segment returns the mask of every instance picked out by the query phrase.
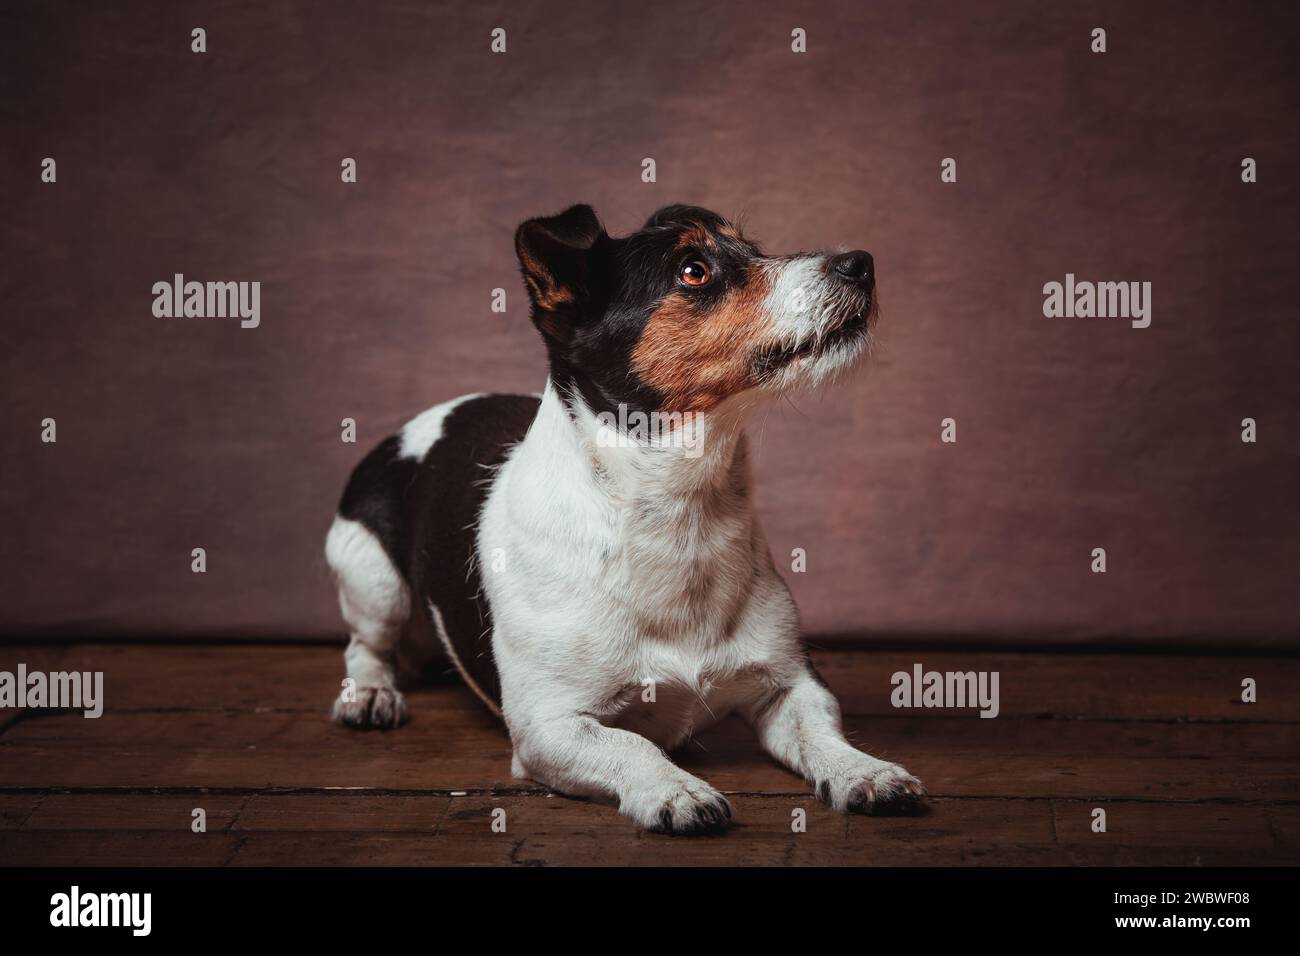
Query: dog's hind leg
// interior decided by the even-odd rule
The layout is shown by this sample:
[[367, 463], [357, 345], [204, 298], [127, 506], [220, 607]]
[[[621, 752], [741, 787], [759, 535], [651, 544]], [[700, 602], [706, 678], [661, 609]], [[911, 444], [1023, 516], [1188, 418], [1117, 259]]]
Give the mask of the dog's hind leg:
[[350, 632], [350, 641], [344, 655], [348, 678], [333, 706], [333, 719], [356, 728], [395, 728], [407, 720], [407, 707], [397, 682], [402, 644], [411, 614], [410, 590], [375, 536], [359, 521], [337, 517], [326, 538], [326, 558], [335, 578], [341, 611]]

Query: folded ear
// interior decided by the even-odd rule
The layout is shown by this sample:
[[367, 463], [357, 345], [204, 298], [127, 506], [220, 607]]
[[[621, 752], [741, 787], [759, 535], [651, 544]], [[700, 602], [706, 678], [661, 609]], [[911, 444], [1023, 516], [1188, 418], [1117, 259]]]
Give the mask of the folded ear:
[[[557, 313], [578, 305], [585, 290], [589, 254], [598, 240], [606, 234], [591, 206], [579, 204], [573, 206], [556, 216], [531, 219], [523, 223], [516, 232], [515, 244], [524, 279], [536, 308], [542, 313]], [[554, 323], [549, 321], [543, 328], [549, 331]]]

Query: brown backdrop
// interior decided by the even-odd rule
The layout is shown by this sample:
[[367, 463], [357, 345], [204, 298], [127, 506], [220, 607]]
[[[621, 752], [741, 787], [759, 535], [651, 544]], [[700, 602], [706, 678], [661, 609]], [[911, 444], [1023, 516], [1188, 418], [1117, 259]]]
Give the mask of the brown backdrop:
[[[319, 551], [345, 473], [367, 447], [421, 408], [469, 390], [537, 390], [545, 371], [512, 256], [510, 233], [520, 219], [588, 200], [621, 233], [667, 201], [696, 202], [736, 216], [773, 251], [849, 243], [875, 252], [883, 302], [882, 351], [867, 373], [832, 392], [775, 408], [756, 429], [760, 505], [778, 561], [803, 546], [809, 570], [789, 577], [810, 631], [826, 637], [939, 636], [1277, 644], [1294, 642], [1300, 542], [1297, 353], [1297, 27], [1291, 4], [1125, 3], [595, 3], [221, 4], [6, 4], [0, 26], [3, 276], [1, 630], [9, 634], [314, 636], [340, 632]], [[178, 272], [199, 280], [260, 280], [263, 324], [154, 318], [151, 285]], [[1043, 318], [1041, 287], [1064, 277], [1153, 282], [1154, 322]], [[359, 422], [360, 445], [340, 442], [341, 418]], [[358, 159], [359, 183], [340, 183], [341, 158]], [[489, 53], [492, 27], [507, 28], [508, 53]], [[1259, 183], [1240, 182], [1242, 157], [1259, 161]], [[1109, 52], [1090, 53], [1090, 30], [1107, 28]], [[1109, 573], [1090, 573], [1090, 550], [1107, 549]], [[1259, 443], [1239, 441], [1244, 416], [1258, 419]], [[190, 573], [190, 550], [207, 548], [208, 573]], [[190, 29], [206, 28], [208, 53], [190, 53]], [[958, 183], [940, 183], [942, 158], [958, 159]], [[939, 443], [942, 418], [957, 419], [958, 443]], [[508, 289], [507, 315], [488, 309], [495, 286]], [[42, 418], [57, 419], [57, 445], [39, 441]], [[39, 182], [45, 156], [57, 159], [57, 184]], [[790, 52], [792, 28], [807, 30], [808, 53]], [[658, 183], [640, 182], [642, 158], [657, 160]]]

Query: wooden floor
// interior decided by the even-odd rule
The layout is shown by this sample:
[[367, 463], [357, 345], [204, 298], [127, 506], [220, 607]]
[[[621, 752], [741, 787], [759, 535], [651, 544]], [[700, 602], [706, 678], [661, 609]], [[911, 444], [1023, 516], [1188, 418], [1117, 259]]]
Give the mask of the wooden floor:
[[[728, 720], [676, 755], [681, 764], [729, 794], [739, 822], [724, 836], [688, 839], [638, 832], [609, 805], [560, 797], [510, 779], [510, 745], [504, 731], [464, 688], [451, 681], [409, 694], [413, 721], [399, 731], [359, 733], [330, 724], [326, 709], [342, 675], [339, 648], [318, 646], [84, 644], [59, 646], [0, 645], [0, 669], [104, 671], [106, 711], [100, 720], [65, 712], [0, 710], [0, 864], [104, 865], [487, 864], [518, 865], [632, 864], [1183, 865], [1300, 863], [1300, 658], [886, 651], [815, 653], [818, 668], [842, 702], [852, 740], [874, 753], [898, 761], [925, 781], [934, 797], [932, 812], [923, 818], [842, 817], [821, 806], [800, 780], [768, 761], [741, 724]], [[1000, 673], [1001, 715], [990, 721], [970, 712], [895, 710], [889, 705], [890, 675], [919, 661], [932, 670], [986, 670]], [[1259, 703], [1238, 702], [1242, 677], [1259, 681]], [[207, 832], [191, 832], [193, 809], [206, 810]], [[806, 832], [792, 832], [792, 810], [806, 810]], [[1106, 833], [1090, 829], [1096, 807], [1106, 810]], [[496, 808], [505, 810], [506, 832], [491, 828]]]

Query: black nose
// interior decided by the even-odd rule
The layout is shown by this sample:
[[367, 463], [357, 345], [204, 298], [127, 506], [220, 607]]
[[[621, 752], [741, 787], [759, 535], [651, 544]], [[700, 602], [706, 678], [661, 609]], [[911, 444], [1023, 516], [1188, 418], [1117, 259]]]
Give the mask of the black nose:
[[830, 261], [830, 267], [833, 272], [847, 280], [866, 287], [872, 286], [874, 279], [874, 264], [872, 256], [864, 250], [856, 250], [836, 255]]

